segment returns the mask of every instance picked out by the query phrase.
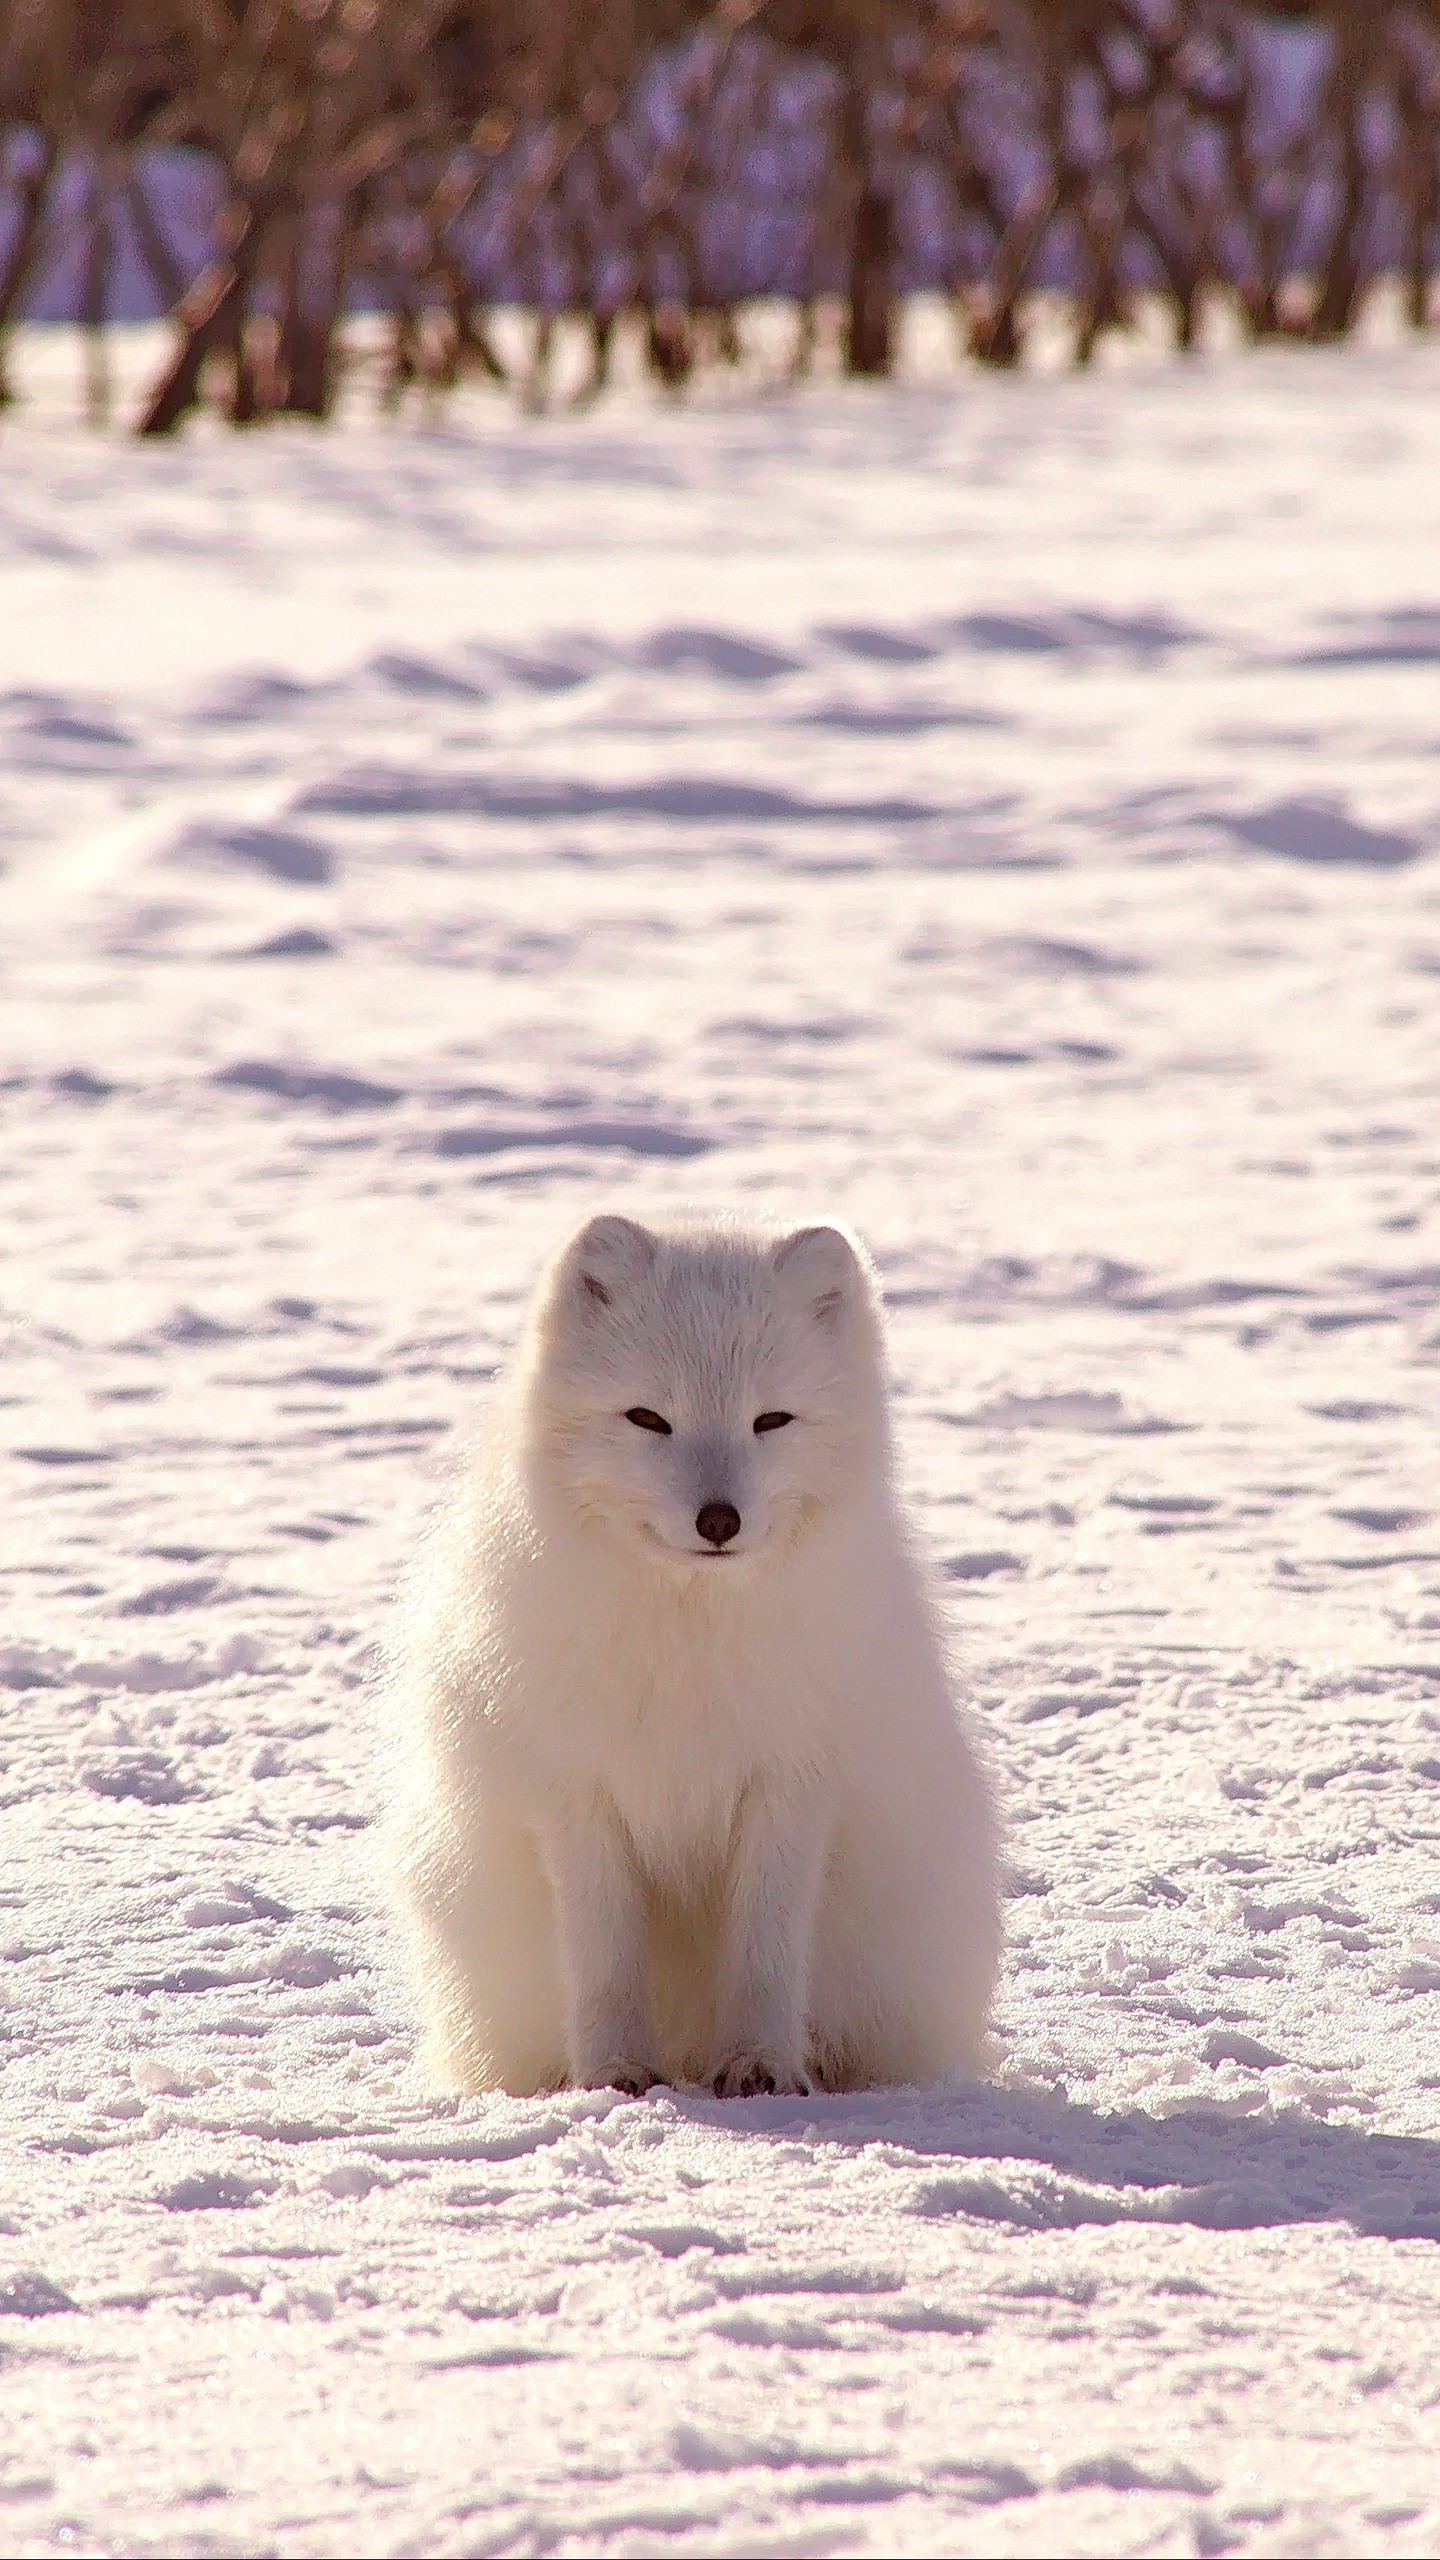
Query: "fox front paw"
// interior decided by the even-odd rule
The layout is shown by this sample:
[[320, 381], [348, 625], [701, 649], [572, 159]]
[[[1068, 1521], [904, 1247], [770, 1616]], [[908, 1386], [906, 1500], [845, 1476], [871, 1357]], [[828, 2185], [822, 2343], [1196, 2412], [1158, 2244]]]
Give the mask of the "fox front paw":
[[641, 2097], [656, 2087], [663, 2085], [661, 2075], [647, 2066], [621, 2057], [599, 2063], [572, 2074], [572, 2086], [601, 2089], [608, 2088], [632, 2097]]
[[714, 2074], [712, 2084], [715, 2095], [721, 2098], [749, 2098], [761, 2095], [806, 2096], [812, 2093], [810, 2081], [792, 2062], [776, 2052], [758, 2048], [739, 2051], [723, 2062]]

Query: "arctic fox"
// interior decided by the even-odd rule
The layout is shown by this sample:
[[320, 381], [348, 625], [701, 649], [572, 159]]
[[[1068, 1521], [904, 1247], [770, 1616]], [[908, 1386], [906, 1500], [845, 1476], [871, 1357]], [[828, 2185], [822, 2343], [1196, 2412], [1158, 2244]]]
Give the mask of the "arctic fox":
[[862, 1246], [836, 1225], [771, 1232], [734, 1221], [652, 1230], [618, 1214], [583, 1225], [545, 1277], [483, 1454], [419, 1557], [393, 1651], [389, 1702], [398, 1774], [391, 1863], [416, 1962], [430, 2076], [457, 2090], [700, 2084], [725, 2097], [922, 2081], [980, 2064], [1000, 1938], [994, 1812], [988, 1783], [951, 1695], [934, 1611], [892, 1481], [878, 1287]]

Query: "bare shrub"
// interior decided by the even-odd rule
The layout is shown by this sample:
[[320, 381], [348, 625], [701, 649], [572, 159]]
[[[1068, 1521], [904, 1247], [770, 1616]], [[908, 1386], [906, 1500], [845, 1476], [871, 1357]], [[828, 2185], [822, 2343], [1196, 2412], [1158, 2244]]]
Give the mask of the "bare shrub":
[[[105, 341], [122, 242], [172, 323], [172, 344], [136, 425], [165, 434], [205, 398], [240, 425], [280, 413], [328, 417], [346, 359], [346, 316], [365, 306], [389, 315], [380, 395], [389, 405], [475, 374], [538, 406], [559, 395], [560, 333], [582, 336], [586, 368], [566, 396], [592, 399], [609, 380], [617, 331], [629, 328], [657, 385], [678, 394], [699, 367], [739, 360], [746, 306], [761, 295], [796, 307], [795, 370], [814, 361], [817, 311], [840, 298], [840, 361], [854, 375], [886, 375], [895, 364], [902, 297], [921, 283], [949, 295], [963, 351], [993, 366], [1023, 362], [1036, 291], [1064, 292], [1077, 364], [1158, 296], [1182, 351], [1196, 346], [1211, 299], [1228, 298], [1250, 334], [1343, 338], [1355, 328], [1377, 273], [1399, 273], [1410, 324], [1428, 326], [1440, 239], [1440, 0], [1326, 0], [1281, 10], [1222, 0], [472, 0], [0, 0], [0, 404], [7, 396], [4, 337], [63, 255], [86, 351], [86, 410], [99, 423], [111, 406]], [[196, 274], [168, 233], [158, 154], [168, 144], [201, 155], [216, 203], [205, 263]], [[493, 315], [502, 306], [528, 313], [524, 353], [504, 353]]]

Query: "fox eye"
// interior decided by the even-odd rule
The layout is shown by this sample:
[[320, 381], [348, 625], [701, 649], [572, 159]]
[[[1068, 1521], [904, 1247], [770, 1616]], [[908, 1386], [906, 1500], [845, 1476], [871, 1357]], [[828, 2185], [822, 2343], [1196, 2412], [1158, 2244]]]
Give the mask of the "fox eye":
[[778, 1430], [790, 1424], [795, 1418], [792, 1413], [785, 1411], [769, 1411], [758, 1415], [753, 1426], [756, 1436]]
[[627, 1410], [625, 1417], [633, 1426], [661, 1435], [670, 1436], [672, 1432], [672, 1425], [660, 1415], [651, 1409], [638, 1406]]

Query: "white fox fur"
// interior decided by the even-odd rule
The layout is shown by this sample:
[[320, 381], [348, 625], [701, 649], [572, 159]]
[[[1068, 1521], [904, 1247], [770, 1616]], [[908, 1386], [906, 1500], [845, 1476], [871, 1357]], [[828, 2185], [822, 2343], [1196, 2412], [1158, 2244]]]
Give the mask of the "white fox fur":
[[393, 1652], [389, 1701], [399, 1768], [392, 1865], [415, 1956], [430, 2076], [459, 2090], [702, 2083], [725, 2095], [917, 2082], [980, 2064], [1000, 1941], [995, 1825], [989, 1788], [951, 1694], [935, 1612], [893, 1484], [878, 1287], [862, 1247], [829, 1224], [785, 1234], [735, 1222], [653, 1230], [610, 1214], [585, 1224], [550, 1267], [482, 1453], [421, 1553]]

